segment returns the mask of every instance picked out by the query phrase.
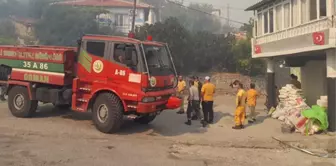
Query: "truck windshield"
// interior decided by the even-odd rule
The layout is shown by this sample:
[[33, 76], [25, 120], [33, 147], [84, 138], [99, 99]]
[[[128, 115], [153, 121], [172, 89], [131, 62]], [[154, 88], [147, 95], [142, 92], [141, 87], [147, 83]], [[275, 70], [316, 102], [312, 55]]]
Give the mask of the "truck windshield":
[[146, 59], [150, 75], [165, 75], [174, 74], [174, 71], [172, 63], [170, 58], [170, 54], [168, 52], [166, 47], [164, 46], [144, 45], [143, 45]]

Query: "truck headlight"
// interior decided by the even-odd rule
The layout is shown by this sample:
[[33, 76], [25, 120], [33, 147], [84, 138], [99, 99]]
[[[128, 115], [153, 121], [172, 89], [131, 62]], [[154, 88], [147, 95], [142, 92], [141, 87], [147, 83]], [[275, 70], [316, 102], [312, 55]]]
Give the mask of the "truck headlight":
[[142, 102], [147, 103], [156, 101], [156, 98], [154, 97], [144, 97], [142, 100]]

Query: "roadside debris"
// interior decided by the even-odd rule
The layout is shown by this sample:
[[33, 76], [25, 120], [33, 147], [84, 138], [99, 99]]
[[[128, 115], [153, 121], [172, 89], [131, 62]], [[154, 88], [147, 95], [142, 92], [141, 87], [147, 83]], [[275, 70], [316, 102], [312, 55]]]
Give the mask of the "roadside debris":
[[285, 142], [280, 140], [280, 139], [273, 137], [272, 138], [280, 143], [290, 147], [291, 148], [293, 148], [294, 149], [310, 155], [324, 158], [336, 158], [336, 152], [330, 153], [320, 153], [314, 152], [301, 148], [297, 147]]

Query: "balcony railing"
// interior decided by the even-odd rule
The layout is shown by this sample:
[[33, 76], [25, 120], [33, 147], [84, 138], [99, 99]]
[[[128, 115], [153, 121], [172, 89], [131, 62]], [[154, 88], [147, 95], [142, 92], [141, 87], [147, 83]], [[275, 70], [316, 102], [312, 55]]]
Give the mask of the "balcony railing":
[[336, 27], [335, 19], [332, 17], [325, 17], [318, 20], [311, 21], [300, 25], [283, 30], [276, 32], [260, 36], [255, 37], [256, 40], [256, 44], [260, 45], [261, 44], [267, 43], [280, 40], [298, 36], [311, 33], [328, 29], [334, 27]]

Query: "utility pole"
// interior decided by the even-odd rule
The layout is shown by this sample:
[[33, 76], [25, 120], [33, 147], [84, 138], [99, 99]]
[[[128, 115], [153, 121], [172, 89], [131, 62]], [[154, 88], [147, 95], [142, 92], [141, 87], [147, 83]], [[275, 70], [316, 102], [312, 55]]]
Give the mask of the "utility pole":
[[131, 32], [134, 33], [135, 33], [135, 24], [136, 10], [137, 0], [134, 0], [134, 2], [132, 14], [132, 23]]
[[227, 4], [227, 26], [230, 26], [230, 6], [231, 5]]

